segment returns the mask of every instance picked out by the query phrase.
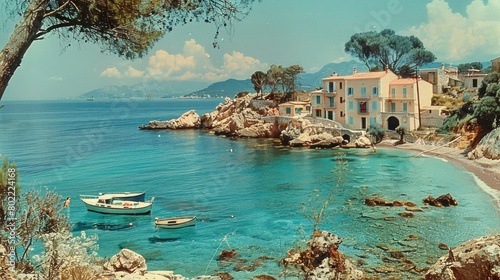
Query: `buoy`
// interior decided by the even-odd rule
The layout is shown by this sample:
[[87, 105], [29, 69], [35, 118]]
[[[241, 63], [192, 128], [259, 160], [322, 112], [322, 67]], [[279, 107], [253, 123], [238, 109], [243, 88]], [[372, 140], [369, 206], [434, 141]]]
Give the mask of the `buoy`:
[[134, 225], [131, 223], [129, 223], [129, 227], [132, 227]]
[[162, 137], [160, 136], [162, 135], [158, 135], [158, 138]]
[[230, 218], [235, 218], [235, 216], [233, 215], [231, 215]]

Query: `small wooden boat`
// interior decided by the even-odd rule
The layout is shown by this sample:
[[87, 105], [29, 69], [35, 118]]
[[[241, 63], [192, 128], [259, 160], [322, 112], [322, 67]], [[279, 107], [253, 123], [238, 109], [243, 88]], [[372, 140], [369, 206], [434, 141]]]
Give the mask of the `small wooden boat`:
[[167, 218], [161, 219], [155, 218], [155, 226], [162, 229], [174, 229], [187, 227], [191, 226], [195, 226], [196, 218], [196, 216], [191, 216], [189, 217], [179, 217]]
[[80, 198], [86, 206], [88, 211], [91, 211], [106, 214], [133, 215], [141, 215], [150, 214], [153, 205], [154, 197], [149, 201], [133, 201], [115, 194], [105, 194], [97, 196], [85, 195], [80, 195]]

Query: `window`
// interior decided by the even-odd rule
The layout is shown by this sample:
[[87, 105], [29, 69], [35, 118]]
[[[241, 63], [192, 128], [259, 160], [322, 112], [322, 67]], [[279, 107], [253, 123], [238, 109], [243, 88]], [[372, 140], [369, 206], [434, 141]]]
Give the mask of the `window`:
[[316, 104], [319, 104], [317, 105], [321, 104], [321, 97], [322, 96], [318, 95], [316, 97]]
[[353, 87], [349, 87], [348, 90], [348, 96], [353, 96], [354, 94], [354, 88]]
[[322, 115], [321, 116], [321, 111], [322, 110], [318, 109], [316, 110], [315, 111], [315, 116], [317, 117], [321, 117]]
[[291, 114], [291, 109], [292, 108], [288, 107], [286, 109], [286, 114], [289, 115]]
[[333, 108], [334, 106], [334, 97], [328, 97], [329, 105], [330, 108]]
[[372, 126], [376, 125], [376, 117], [370, 117], [370, 126]]
[[340, 117], [344, 117], [344, 115], [343, 111], [340, 111]]
[[373, 87], [372, 90], [372, 96], [377, 96], [378, 94], [378, 87]]
[[332, 111], [328, 111], [326, 112], [327, 116], [326, 118], [332, 120], [334, 120], [334, 112]]
[[366, 98], [366, 87], [361, 87], [361, 97]]
[[473, 79], [472, 82], [472, 87], [476, 88], [478, 85], [478, 79]]
[[348, 109], [350, 110], [354, 110], [354, 105], [353, 101], [349, 101]]
[[336, 83], [334, 82], [329, 82], [329, 91], [327, 92], [335, 92], [336, 90]]
[[348, 116], [348, 121], [349, 125], [353, 125], [354, 123], [354, 119], [351, 115], [349, 118]]
[[371, 107], [372, 111], [377, 111], [378, 109], [378, 102], [376, 101], [372, 101], [372, 105]]
[[391, 103], [391, 112], [395, 112], [396, 110], [396, 104], [395, 103]]
[[403, 103], [403, 112], [405, 112], [406, 114], [407, 110], [407, 103]]
[[344, 103], [344, 101], [343, 97], [340, 97], [340, 103]]
[[403, 98], [406, 98], [407, 96], [407, 89], [405, 86], [403, 89]]
[[395, 88], [392, 88], [392, 98], [395, 98], [396, 90]]
[[368, 113], [367, 106], [367, 102], [359, 102], [358, 109], [358, 113], [360, 113], [364, 114]]
[[295, 113], [299, 115], [302, 113], [302, 108], [295, 108]]
[[342, 89], [342, 82], [339, 82], [339, 89]]

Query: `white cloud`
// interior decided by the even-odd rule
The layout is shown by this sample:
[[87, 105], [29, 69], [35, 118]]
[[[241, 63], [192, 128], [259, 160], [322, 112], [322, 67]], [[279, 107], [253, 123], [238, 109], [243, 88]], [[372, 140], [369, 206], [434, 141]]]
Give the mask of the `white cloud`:
[[448, 3], [444, 0], [434, 0], [426, 6], [427, 10], [428, 22], [411, 28], [407, 33], [417, 36], [424, 44], [424, 46], [435, 54], [438, 60], [450, 62], [464, 62], [489, 60], [499, 56], [498, 46], [500, 46], [500, 17], [498, 17], [498, 11], [500, 11], [500, 0], [490, 0], [485, 2], [482, 0], [474, 0], [467, 6], [465, 16], [459, 13], [453, 12]]
[[127, 77], [138, 78], [143, 77], [145, 73], [145, 71], [142, 71], [138, 70], [131, 66], [130, 65], [125, 73], [125, 74]]
[[110, 67], [101, 72], [100, 76], [104, 77], [119, 78], [122, 76], [121, 72], [115, 67]]
[[251, 74], [257, 71], [266, 71], [268, 67], [266, 63], [261, 63], [258, 59], [245, 55], [241, 52], [233, 51], [231, 54], [227, 53], [223, 54], [221, 66], [215, 66], [212, 59], [203, 46], [197, 43], [193, 38], [185, 42], [181, 53], [176, 54], [170, 53], [165, 50], [159, 50], [149, 57], [148, 61], [148, 65], [144, 71], [130, 66], [123, 73], [116, 67], [112, 67], [108, 68], [101, 73], [101, 76], [108, 77], [120, 78], [124, 76], [132, 78], [140, 78], [157, 81], [164, 80], [194, 80], [210, 82], [219, 81], [231, 78], [242, 79], [250, 78]]

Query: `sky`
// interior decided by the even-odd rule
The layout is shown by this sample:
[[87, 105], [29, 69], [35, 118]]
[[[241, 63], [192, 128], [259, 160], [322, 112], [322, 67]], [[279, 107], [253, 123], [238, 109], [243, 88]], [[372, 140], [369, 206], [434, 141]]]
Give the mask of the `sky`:
[[[425, 47], [436, 55], [438, 61], [453, 65], [477, 61], [485, 62], [500, 56], [500, 0], [365, 0], [351, 1], [329, 0], [263, 0], [254, 4], [248, 16], [237, 22], [228, 30], [222, 30], [219, 36], [220, 49], [212, 47], [215, 30], [214, 24], [194, 23], [174, 28], [173, 32], [167, 33], [142, 59], [126, 60], [115, 55], [101, 52], [98, 46], [89, 43], [67, 42], [63, 45], [57, 36], [49, 36], [32, 44], [10, 82], [2, 100], [30, 100], [74, 98], [86, 92], [107, 86], [118, 85], [148, 84], [165, 80], [203, 81], [208, 84], [229, 79], [247, 79], [256, 71], [266, 72], [272, 64], [287, 66], [298, 64], [308, 73], [314, 73], [329, 63], [357, 59], [345, 53], [344, 45], [353, 34], [368, 31], [379, 31], [389, 28], [401, 35], [415, 35], [423, 42]], [[16, 22], [4, 20], [5, 15], [0, 13], [0, 47], [4, 47]]]

